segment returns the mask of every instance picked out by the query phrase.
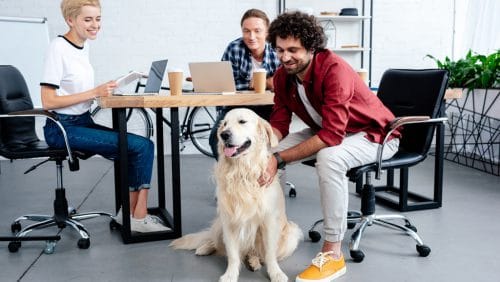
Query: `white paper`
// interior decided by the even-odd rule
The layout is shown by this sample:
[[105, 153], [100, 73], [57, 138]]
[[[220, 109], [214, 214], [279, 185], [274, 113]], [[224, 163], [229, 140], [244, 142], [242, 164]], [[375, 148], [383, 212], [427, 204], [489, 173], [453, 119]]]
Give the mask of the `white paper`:
[[140, 72], [134, 71], [133, 71], [129, 73], [117, 79], [116, 78], [117, 88], [125, 87], [123, 86], [125, 86], [133, 82], [138, 79], [142, 78], [143, 77], [147, 77], [146, 75]]

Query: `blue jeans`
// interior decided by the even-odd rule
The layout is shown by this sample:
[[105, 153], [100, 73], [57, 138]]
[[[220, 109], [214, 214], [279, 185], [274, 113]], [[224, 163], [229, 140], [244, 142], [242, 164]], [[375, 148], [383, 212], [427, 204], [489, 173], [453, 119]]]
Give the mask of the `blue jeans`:
[[[57, 114], [60, 122], [65, 128], [69, 144], [72, 150], [76, 150], [88, 153], [98, 154], [108, 159], [115, 160], [119, 159], [118, 148], [118, 133], [109, 128], [95, 124], [88, 112], [81, 115], [71, 115]], [[129, 133], [127, 134], [128, 150], [128, 181], [130, 191], [137, 191], [140, 189], [149, 189], [152, 175], [152, 169], [154, 157], [154, 145], [152, 141], [143, 137]], [[57, 148], [65, 148], [64, 138], [58, 126], [52, 120], [47, 119], [44, 129], [45, 140], [49, 146]]]

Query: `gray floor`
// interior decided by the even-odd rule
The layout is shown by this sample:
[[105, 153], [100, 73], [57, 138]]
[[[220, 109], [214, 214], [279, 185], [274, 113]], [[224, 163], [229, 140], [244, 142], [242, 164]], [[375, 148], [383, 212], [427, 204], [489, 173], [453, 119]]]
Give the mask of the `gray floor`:
[[[424, 241], [433, 249], [429, 257], [423, 258], [417, 255], [413, 240], [394, 231], [376, 226], [370, 227], [360, 245], [366, 256], [362, 264], [347, 260], [348, 273], [337, 281], [500, 281], [500, 245], [497, 240], [500, 229], [498, 217], [500, 213], [500, 178], [445, 161], [443, 207], [439, 209], [405, 213], [412, 219]], [[216, 281], [225, 269], [226, 263], [223, 257], [197, 257], [192, 252], [171, 250], [168, 246], [169, 241], [159, 241], [124, 245], [117, 231], [110, 231], [107, 219], [101, 218], [83, 222], [92, 235], [91, 247], [85, 251], [76, 247], [77, 235], [65, 229], [53, 255], [42, 254], [43, 242], [24, 242], [18, 253], [10, 253], [7, 249], [7, 242], [0, 242], [0, 281]], [[55, 169], [53, 164], [46, 164], [26, 175], [22, 173], [34, 162], [30, 161], [6, 161], [1, 161], [0, 187], [2, 194], [0, 198], [0, 235], [9, 235], [11, 220], [23, 213], [50, 213], [52, 204]], [[202, 156], [188, 155], [182, 157], [182, 213], [184, 233], [196, 231], [208, 226], [215, 213], [214, 186], [211, 177], [212, 160]], [[70, 203], [83, 211], [92, 210], [114, 211], [112, 162], [97, 158], [81, 162], [81, 170], [76, 173], [65, 172], [65, 185]], [[287, 211], [290, 219], [299, 224], [306, 234], [311, 223], [320, 216], [318, 192], [314, 169], [298, 165], [289, 167], [288, 177], [298, 188], [298, 197], [294, 199], [287, 198]], [[319, 249], [320, 244], [305, 240], [291, 257], [279, 263], [292, 282], [297, 273], [304, 269]], [[431, 194], [433, 157], [411, 170], [410, 186], [415, 187], [426, 187], [421, 193]], [[240, 276], [240, 281], [268, 281], [265, 269], [253, 273], [243, 267]], [[354, 209], [359, 207], [359, 200], [351, 186], [350, 207]], [[344, 241], [344, 251], [348, 257], [349, 230]], [[378, 205], [378, 213], [395, 212]]]

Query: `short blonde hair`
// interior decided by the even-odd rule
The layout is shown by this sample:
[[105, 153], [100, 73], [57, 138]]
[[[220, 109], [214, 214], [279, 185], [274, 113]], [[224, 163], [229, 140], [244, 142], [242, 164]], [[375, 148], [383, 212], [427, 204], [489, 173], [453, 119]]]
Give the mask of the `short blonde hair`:
[[99, 0], [62, 0], [61, 5], [61, 11], [64, 18], [66, 20], [69, 18], [74, 18], [79, 15], [83, 6], [92, 6], [96, 7], [101, 8]]

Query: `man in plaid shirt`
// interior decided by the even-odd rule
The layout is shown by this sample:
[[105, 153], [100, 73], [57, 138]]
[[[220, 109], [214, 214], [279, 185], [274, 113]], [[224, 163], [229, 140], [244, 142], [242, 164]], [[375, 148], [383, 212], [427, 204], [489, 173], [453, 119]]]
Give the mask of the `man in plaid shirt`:
[[[266, 40], [268, 29], [270, 23], [268, 17], [263, 11], [256, 9], [250, 9], [243, 14], [241, 21], [242, 37], [230, 42], [225, 51], [221, 60], [231, 62], [237, 91], [253, 89], [252, 81], [253, 69], [264, 68], [267, 73], [266, 88], [273, 91], [273, 76], [280, 64], [279, 60], [274, 50]], [[212, 129], [209, 140], [212, 150], [217, 160], [217, 130], [219, 123], [224, 117], [227, 112], [236, 107], [222, 107], [218, 109], [218, 116], [215, 125]], [[244, 106], [254, 111], [262, 118], [269, 120], [270, 114], [272, 110], [272, 105], [264, 106]]]

